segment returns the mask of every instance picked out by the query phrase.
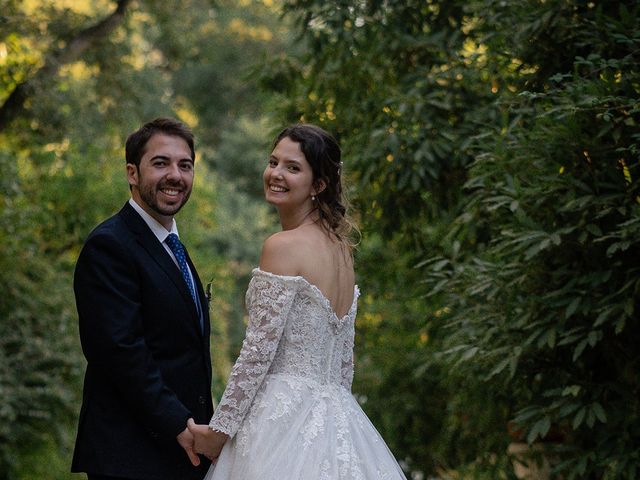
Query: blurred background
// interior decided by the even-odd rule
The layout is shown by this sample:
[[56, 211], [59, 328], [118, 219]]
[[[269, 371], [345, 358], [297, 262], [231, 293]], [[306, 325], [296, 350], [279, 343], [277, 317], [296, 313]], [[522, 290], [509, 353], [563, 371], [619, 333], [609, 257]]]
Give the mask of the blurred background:
[[204, 282], [212, 285], [214, 396], [219, 396], [245, 333], [244, 293], [263, 239], [279, 227], [275, 213], [262, 200], [261, 176], [274, 135], [287, 123], [313, 122], [334, 133], [343, 147], [345, 177], [363, 237], [355, 253], [361, 296], [357, 326], [354, 393], [411, 479], [633, 479], [640, 476], [640, 323], [640, 6], [637, 1], [505, 0], [179, 0], [0, 0], [0, 480], [85, 478], [68, 473], [80, 400], [84, 362], [78, 340], [72, 285], [73, 267], [84, 239], [95, 225], [118, 210], [128, 197], [123, 147], [127, 134], [158, 115], [177, 117], [193, 128], [197, 139], [196, 185], [191, 199], [178, 218], [180, 230]]

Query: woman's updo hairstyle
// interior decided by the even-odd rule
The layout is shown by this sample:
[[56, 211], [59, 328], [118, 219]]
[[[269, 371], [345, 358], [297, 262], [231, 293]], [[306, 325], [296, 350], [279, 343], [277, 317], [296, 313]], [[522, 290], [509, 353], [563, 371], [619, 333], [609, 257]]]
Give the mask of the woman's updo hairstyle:
[[319, 190], [324, 182], [325, 188], [316, 195], [314, 203], [319, 212], [323, 225], [341, 241], [351, 247], [355, 246], [351, 237], [353, 232], [357, 230], [354, 223], [347, 213], [348, 203], [343, 192], [341, 177], [342, 170], [341, 149], [333, 136], [321, 128], [311, 124], [295, 124], [284, 129], [276, 138], [273, 144], [273, 149], [283, 139], [288, 137], [299, 145], [307, 161], [312, 168], [314, 187]]

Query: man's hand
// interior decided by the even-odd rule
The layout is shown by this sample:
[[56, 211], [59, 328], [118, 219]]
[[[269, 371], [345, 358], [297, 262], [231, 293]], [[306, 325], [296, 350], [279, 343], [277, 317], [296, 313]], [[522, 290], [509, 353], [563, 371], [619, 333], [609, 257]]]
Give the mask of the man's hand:
[[200, 425], [195, 423], [193, 419], [189, 419], [187, 424], [188, 428], [194, 439], [194, 444], [193, 448], [196, 452], [204, 455], [213, 462], [217, 459], [225, 443], [229, 437], [225, 434], [211, 429], [206, 425]]
[[[191, 462], [194, 466], [200, 466], [200, 460], [195, 451], [195, 440], [193, 435], [187, 427], [185, 430], [178, 434], [176, 438], [179, 444], [185, 451]], [[195, 423], [191, 417], [188, 421], [195, 425]]]

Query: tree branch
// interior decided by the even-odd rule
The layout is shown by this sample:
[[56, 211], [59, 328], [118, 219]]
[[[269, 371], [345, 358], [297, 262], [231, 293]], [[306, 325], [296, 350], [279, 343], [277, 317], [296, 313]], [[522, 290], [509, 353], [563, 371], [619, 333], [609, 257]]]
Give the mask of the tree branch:
[[32, 77], [19, 84], [15, 88], [0, 107], [0, 131], [4, 130], [10, 122], [19, 116], [27, 99], [34, 94], [35, 86], [44, 79], [55, 76], [63, 65], [73, 62], [96, 43], [109, 35], [124, 19], [125, 12], [132, 0], [118, 0], [116, 9], [107, 17], [98, 23], [81, 31], [67, 43], [65, 47], [50, 54], [45, 60], [43, 66], [34, 73]]

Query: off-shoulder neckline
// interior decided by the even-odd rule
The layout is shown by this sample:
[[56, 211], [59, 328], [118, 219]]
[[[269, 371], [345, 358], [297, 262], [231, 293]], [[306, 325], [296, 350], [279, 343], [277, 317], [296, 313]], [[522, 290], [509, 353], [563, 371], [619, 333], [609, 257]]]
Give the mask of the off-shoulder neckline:
[[319, 287], [318, 287], [303, 276], [299, 275], [293, 276], [276, 274], [274, 273], [262, 270], [256, 267], [251, 271], [254, 276], [256, 273], [271, 277], [287, 280], [300, 281], [306, 285], [320, 297], [328, 311], [331, 313], [335, 320], [341, 322], [352, 315], [356, 307], [360, 291], [358, 285], [354, 284], [353, 300], [347, 313], [340, 317], [335, 311], [329, 300]]

